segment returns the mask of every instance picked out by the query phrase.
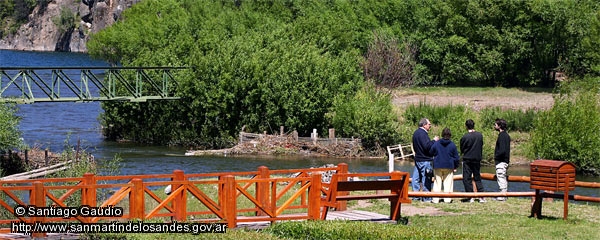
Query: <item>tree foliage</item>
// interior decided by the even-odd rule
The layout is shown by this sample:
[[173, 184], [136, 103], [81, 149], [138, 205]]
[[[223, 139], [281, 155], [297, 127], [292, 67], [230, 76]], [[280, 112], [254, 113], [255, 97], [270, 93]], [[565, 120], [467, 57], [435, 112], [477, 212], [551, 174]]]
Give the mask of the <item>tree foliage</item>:
[[19, 148], [23, 146], [22, 137], [21, 133], [18, 127], [20, 119], [16, 114], [16, 109], [14, 105], [6, 104], [0, 104], [0, 151], [5, 151], [14, 149]]
[[15, 33], [19, 26], [25, 23], [36, 5], [46, 6], [39, 1], [43, 2], [47, 5], [46, 1], [39, 0], [36, 3], [36, 0], [2, 0], [0, 3], [0, 38], [2, 38], [9, 34]]
[[[354, 1], [205, 1], [183, 0], [145, 0], [124, 12], [124, 20], [92, 36], [88, 46], [91, 55], [127, 66], [189, 66], [189, 70], [179, 76], [180, 82], [178, 92], [182, 102], [104, 103], [103, 123], [107, 128], [107, 137], [157, 143], [184, 143], [215, 147], [229, 145], [243, 125], [249, 130], [275, 132], [281, 125], [307, 136], [314, 127], [323, 132], [332, 125], [348, 130], [337, 131], [344, 134], [370, 136], [367, 142], [384, 142], [379, 135], [368, 133], [381, 122], [375, 119], [366, 124], [326, 117], [326, 112], [354, 116], [373, 110], [362, 106], [368, 101], [358, 95], [375, 96], [359, 91], [366, 78], [380, 85], [396, 86], [395, 82], [422, 85], [469, 85], [504, 86], [553, 85], [549, 72], [563, 71], [572, 76], [598, 73], [600, 57], [598, 12], [600, 4], [591, 0], [540, 1], [458, 0], [445, 1], [427, 0], [383, 1], [362, 0]], [[342, 104], [339, 99], [359, 102]], [[389, 118], [384, 125], [394, 125]], [[380, 101], [377, 96], [369, 101]]]
[[[354, 92], [362, 78], [357, 63], [360, 58], [358, 51], [338, 51], [324, 52], [312, 38], [305, 42], [294, 39], [295, 25], [285, 24], [279, 16], [292, 15], [283, 11], [257, 11], [264, 8], [263, 3], [244, 4], [240, 7], [207, 3], [203, 5], [195, 1], [186, 2], [168, 1], [147, 1], [125, 15], [125, 21], [118, 23], [112, 28], [93, 37], [103, 41], [92, 41], [88, 46], [97, 56], [130, 65], [186, 65], [192, 68], [179, 84], [179, 93], [185, 104], [159, 102], [139, 103], [104, 103], [103, 125], [108, 126], [108, 136], [112, 138], [125, 138], [143, 142], [196, 144], [208, 147], [220, 147], [230, 144], [233, 136], [244, 126], [251, 131], [277, 131], [281, 125], [307, 136], [313, 128], [322, 129], [328, 128], [325, 114], [332, 105], [333, 97]], [[137, 11], [161, 13], [147, 17]], [[319, 25], [336, 26], [329, 21]], [[146, 31], [150, 28], [154, 30], [149, 36]], [[323, 36], [312, 35], [317, 39]], [[120, 37], [121, 32], [127, 35]]]
[[395, 36], [390, 36], [383, 33], [374, 33], [374, 38], [369, 47], [362, 65], [365, 79], [375, 84], [375, 85], [392, 89], [399, 87], [406, 87], [414, 85], [414, 70], [416, 62], [415, 59], [416, 49], [412, 44], [408, 43], [399, 44]]

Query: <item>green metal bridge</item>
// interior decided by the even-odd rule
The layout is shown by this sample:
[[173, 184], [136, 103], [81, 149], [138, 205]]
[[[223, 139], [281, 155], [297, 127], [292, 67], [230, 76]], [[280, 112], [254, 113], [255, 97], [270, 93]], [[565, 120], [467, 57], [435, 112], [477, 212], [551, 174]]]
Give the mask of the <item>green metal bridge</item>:
[[186, 67], [4, 67], [0, 67], [0, 102], [30, 103], [41, 102], [79, 102], [102, 101], [121, 101], [144, 102], [150, 100], [167, 100], [180, 99], [174, 94], [178, 84], [172, 72], [190, 69]]

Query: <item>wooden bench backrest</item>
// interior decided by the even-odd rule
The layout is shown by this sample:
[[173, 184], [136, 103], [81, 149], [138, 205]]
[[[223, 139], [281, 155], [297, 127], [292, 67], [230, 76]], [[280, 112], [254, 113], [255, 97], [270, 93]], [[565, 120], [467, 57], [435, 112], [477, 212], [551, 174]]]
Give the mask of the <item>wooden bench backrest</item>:
[[[391, 207], [390, 218], [396, 220], [399, 218], [400, 203], [410, 203], [411, 201], [408, 197], [408, 190], [409, 174], [405, 172], [395, 172], [389, 173], [358, 173], [334, 174], [329, 185], [327, 192], [327, 196], [323, 199], [322, 204], [325, 208], [323, 212], [322, 219], [326, 218], [328, 208], [336, 206], [337, 201], [344, 200], [374, 199], [381, 198], [388, 198], [392, 204]], [[348, 195], [348, 191], [368, 191], [371, 190], [388, 190], [391, 192], [365, 195]], [[358, 177], [388, 177], [389, 179], [366, 180], [348, 181], [348, 179], [352, 179]]]

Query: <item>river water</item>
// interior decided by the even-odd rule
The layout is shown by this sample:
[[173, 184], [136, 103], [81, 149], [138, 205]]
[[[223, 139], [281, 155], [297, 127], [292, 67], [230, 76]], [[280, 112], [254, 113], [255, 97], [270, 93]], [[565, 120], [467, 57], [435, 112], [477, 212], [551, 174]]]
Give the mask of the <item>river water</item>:
[[[271, 169], [284, 169], [318, 167], [327, 164], [348, 163], [350, 172], [373, 172], [388, 171], [387, 159], [347, 159], [300, 156], [288, 156], [284, 157], [266, 156], [184, 156], [186, 149], [173, 147], [153, 146], [130, 143], [118, 143], [105, 141], [102, 135], [98, 117], [102, 110], [98, 102], [74, 103], [45, 103], [23, 104], [18, 105], [18, 115], [21, 116], [20, 129], [25, 142], [31, 147], [36, 146], [56, 152], [61, 152], [68, 142], [71, 147], [75, 147], [79, 141], [82, 147], [93, 154], [101, 165], [106, 159], [112, 159], [117, 153], [123, 160], [121, 164], [121, 175], [144, 174], [157, 174], [170, 173], [178, 168], [188, 173], [202, 173], [232, 171], [245, 171], [254, 170], [260, 166], [266, 166]], [[0, 50], [0, 67], [22, 67], [109, 66], [104, 62], [92, 59], [87, 54], [77, 53], [36, 52]], [[511, 166], [509, 174], [528, 176], [530, 172], [528, 166]], [[574, 194], [593, 196], [600, 196], [600, 190], [596, 189], [577, 188]], [[412, 172], [413, 163], [405, 161], [397, 162], [395, 164], [395, 170]], [[530, 191], [529, 183], [510, 183], [509, 191]], [[484, 186], [487, 191], [497, 191], [497, 183], [490, 181], [484, 181]], [[600, 178], [578, 176], [576, 180], [600, 182]], [[455, 191], [463, 191], [462, 182], [455, 182]], [[483, 167], [481, 172], [494, 173], [494, 169], [490, 167]]]

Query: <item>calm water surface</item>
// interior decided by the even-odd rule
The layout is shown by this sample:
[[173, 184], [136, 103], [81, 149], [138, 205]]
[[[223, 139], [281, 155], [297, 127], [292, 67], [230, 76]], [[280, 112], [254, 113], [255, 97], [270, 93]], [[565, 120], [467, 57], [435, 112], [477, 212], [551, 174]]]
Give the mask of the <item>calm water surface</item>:
[[[317, 167], [327, 164], [347, 163], [351, 172], [365, 172], [388, 171], [387, 159], [345, 159], [296, 156], [292, 157], [256, 156], [210, 156], [196, 157], [184, 156], [186, 149], [111, 142], [104, 141], [98, 120], [98, 116], [103, 112], [98, 101], [89, 103], [46, 103], [24, 104], [18, 105], [19, 110], [18, 114], [22, 117], [20, 126], [25, 142], [30, 146], [38, 146], [43, 149], [60, 152], [68, 145], [72, 147], [76, 146], [78, 142], [96, 157], [100, 163], [108, 159], [112, 159], [117, 153], [123, 159], [121, 173], [125, 175], [136, 174], [170, 173], [178, 168], [188, 173], [201, 173], [231, 171], [243, 171], [254, 170], [260, 166], [266, 166], [272, 169], [283, 169]], [[104, 62], [91, 59], [88, 55], [79, 53], [32, 52], [0, 50], [0, 66], [109, 66]], [[529, 176], [529, 168], [525, 166], [514, 166], [509, 169], [509, 174]], [[395, 170], [412, 172], [413, 166], [412, 162], [396, 162]], [[512, 191], [530, 191], [528, 183], [512, 183], [508, 189]], [[583, 195], [600, 196], [600, 190], [579, 188], [574, 193]], [[484, 181], [486, 190], [497, 191], [497, 183], [489, 181]], [[600, 178], [595, 178], [578, 176], [578, 180], [600, 182]], [[455, 191], [463, 191], [462, 183], [455, 182]], [[490, 167], [483, 167], [482, 172], [494, 173], [494, 169]]]

